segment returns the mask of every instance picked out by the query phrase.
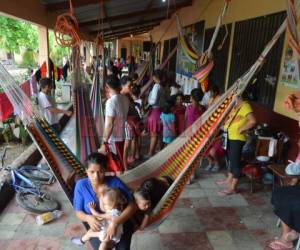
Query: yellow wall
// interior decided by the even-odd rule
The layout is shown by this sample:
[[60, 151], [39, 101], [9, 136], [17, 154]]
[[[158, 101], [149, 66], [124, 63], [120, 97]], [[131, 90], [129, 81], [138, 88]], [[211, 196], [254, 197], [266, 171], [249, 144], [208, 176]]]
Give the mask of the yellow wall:
[[[225, 17], [224, 23], [229, 23], [237, 21], [244, 20], [255, 17], [269, 14], [285, 10], [285, 1], [281, 0], [230, 0], [229, 7]], [[219, 15], [222, 9], [224, 4], [224, 0], [194, 0], [192, 6], [187, 7], [180, 9], [179, 13], [182, 24], [184, 26], [193, 24], [202, 20], [205, 20], [205, 28], [210, 28], [215, 26]], [[167, 31], [162, 40], [166, 40], [177, 36], [177, 30], [176, 23], [174, 15], [168, 20], [164, 21], [158, 26], [151, 31], [153, 41], [157, 42], [166, 30], [167, 28]], [[170, 22], [172, 24], [169, 28]]]
[[121, 50], [122, 48], [126, 48], [127, 50], [127, 57], [132, 55], [132, 51], [133, 45], [137, 44], [141, 46], [142, 49], [143, 47], [143, 42], [144, 40], [137, 39], [131, 38], [127, 38], [123, 39], [119, 39], [118, 41], [118, 45], [117, 49], [118, 49], [117, 57], [121, 57]]
[[[281, 0], [231, 0], [225, 18], [224, 23], [231, 23], [256, 17], [270, 14], [286, 10], [285, 1]], [[184, 8], [179, 11], [180, 18], [183, 26], [190, 25], [205, 19], [205, 29], [210, 28], [215, 26], [219, 15], [224, 3], [224, 0], [194, 0], [192, 6]], [[175, 16], [173, 15], [171, 19], [165, 21], [150, 32], [155, 42], [159, 41], [162, 35], [165, 33], [161, 41], [176, 37], [178, 33], [176, 25]], [[298, 119], [297, 114], [291, 111], [288, 111], [283, 104], [285, 97], [296, 89], [291, 88], [278, 83], [277, 86], [275, 101], [274, 106], [274, 111], [288, 117], [294, 119]], [[230, 60], [228, 63], [227, 73], [230, 69]], [[230, 51], [232, 50], [232, 42], [231, 40]], [[283, 65], [283, 57], [281, 61]], [[161, 49], [163, 51], [163, 45]]]

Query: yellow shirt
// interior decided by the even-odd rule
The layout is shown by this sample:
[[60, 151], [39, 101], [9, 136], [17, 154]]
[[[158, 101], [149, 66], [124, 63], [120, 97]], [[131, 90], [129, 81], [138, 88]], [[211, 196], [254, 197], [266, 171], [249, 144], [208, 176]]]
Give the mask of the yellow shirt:
[[235, 140], [246, 141], [246, 136], [243, 134], [239, 133], [239, 129], [245, 125], [247, 121], [247, 115], [253, 112], [253, 111], [249, 103], [245, 102], [243, 102], [238, 112], [235, 116], [234, 120], [231, 123], [229, 127], [228, 128], [228, 124], [225, 124], [224, 128], [228, 131], [228, 139], [231, 140]]

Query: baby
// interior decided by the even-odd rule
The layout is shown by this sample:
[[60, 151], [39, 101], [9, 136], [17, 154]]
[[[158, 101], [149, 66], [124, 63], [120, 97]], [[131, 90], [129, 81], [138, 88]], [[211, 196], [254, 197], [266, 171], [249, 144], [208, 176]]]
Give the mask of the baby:
[[100, 201], [101, 199], [100, 206], [101, 210], [106, 213], [100, 213], [96, 211], [96, 204], [93, 202], [88, 205], [90, 209], [92, 214], [100, 220], [101, 220], [100, 231], [96, 232], [89, 229], [87, 233], [81, 237], [81, 242], [84, 243], [90, 240], [90, 238], [97, 237], [101, 242], [99, 250], [104, 250], [109, 249], [119, 242], [123, 233], [123, 229], [122, 225], [118, 226], [117, 231], [114, 237], [109, 240], [106, 239], [105, 240], [108, 226], [112, 223], [112, 220], [116, 217], [120, 216], [122, 210], [126, 202], [125, 198], [119, 190], [120, 189], [112, 189], [108, 188], [104, 189], [100, 187], [97, 191], [97, 195]]

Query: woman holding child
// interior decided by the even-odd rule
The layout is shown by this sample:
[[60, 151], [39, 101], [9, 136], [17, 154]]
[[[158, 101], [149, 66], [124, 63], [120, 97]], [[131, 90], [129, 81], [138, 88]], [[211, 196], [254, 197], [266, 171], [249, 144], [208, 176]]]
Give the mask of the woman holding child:
[[[74, 194], [73, 205], [77, 216], [81, 221], [86, 223], [91, 230], [96, 231], [100, 231], [100, 220], [94, 215], [92, 213], [93, 208], [97, 211], [106, 211], [102, 206], [103, 196], [102, 192], [107, 188], [114, 189], [118, 189], [126, 199], [127, 203], [121, 211], [119, 216], [112, 218], [106, 231], [106, 236], [105, 241], [111, 240], [116, 233], [119, 226], [123, 225], [123, 233], [119, 241], [116, 245], [116, 250], [126, 250], [130, 249], [131, 239], [133, 232], [133, 225], [128, 219], [136, 212], [137, 208], [135, 204], [133, 196], [124, 183], [117, 177], [105, 176], [106, 166], [106, 157], [99, 153], [93, 153], [87, 158], [86, 168], [87, 178], [79, 180], [76, 184]], [[96, 238], [92, 238], [91, 241], [92, 246], [96, 249], [100, 246], [100, 241]], [[73, 238], [72, 242], [76, 244], [84, 244], [81, 238]]]

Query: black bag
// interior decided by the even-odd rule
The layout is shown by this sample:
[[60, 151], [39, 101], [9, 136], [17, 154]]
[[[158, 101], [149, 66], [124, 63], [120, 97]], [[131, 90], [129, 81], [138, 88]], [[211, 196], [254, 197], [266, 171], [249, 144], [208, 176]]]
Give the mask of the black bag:
[[227, 150], [228, 138], [228, 133], [229, 132], [225, 131], [222, 133], [221, 142], [221, 147], [225, 150]]

